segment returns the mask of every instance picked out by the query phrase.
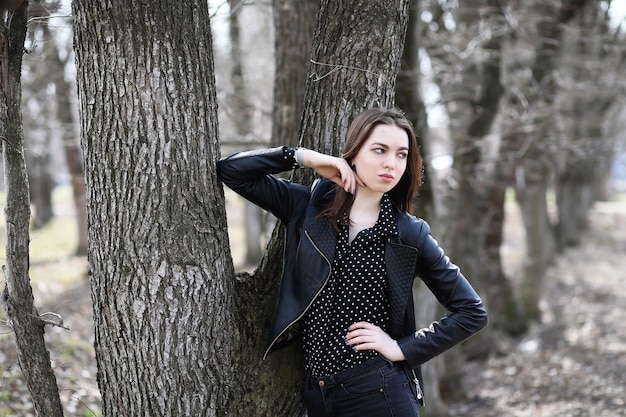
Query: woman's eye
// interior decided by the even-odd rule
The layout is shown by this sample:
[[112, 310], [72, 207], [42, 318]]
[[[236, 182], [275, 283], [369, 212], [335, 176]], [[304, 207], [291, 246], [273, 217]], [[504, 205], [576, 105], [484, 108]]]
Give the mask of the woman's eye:
[[402, 159], [406, 159], [408, 156], [408, 154], [404, 152], [401, 153], [400, 154], [399, 152], [398, 157]]
[[374, 148], [374, 152], [380, 154], [382, 154], [386, 151], [382, 148]]

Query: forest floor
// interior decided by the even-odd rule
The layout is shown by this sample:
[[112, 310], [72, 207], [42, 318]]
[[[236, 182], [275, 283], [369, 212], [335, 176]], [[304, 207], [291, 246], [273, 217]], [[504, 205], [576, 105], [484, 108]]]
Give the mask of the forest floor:
[[[590, 219], [590, 227], [581, 246], [567, 250], [550, 269], [542, 303], [542, 320], [519, 339], [499, 338], [501, 352], [485, 360], [468, 362], [462, 370], [467, 397], [449, 405], [450, 416], [477, 417], [609, 417], [626, 416], [626, 228], [626, 200], [596, 203]], [[66, 256], [60, 260], [44, 259], [32, 263], [31, 274], [38, 312], [54, 311], [62, 315], [69, 330], [48, 327], [46, 337], [66, 416], [101, 416], [101, 410], [93, 348], [93, 331], [90, 293], [86, 279], [87, 263], [83, 257]], [[0, 379], [0, 417], [34, 417], [34, 411], [18, 365], [14, 339], [0, 311]], [[510, 261], [506, 272], [519, 275], [521, 269], [519, 252], [523, 250], [523, 235], [517, 212], [513, 209], [507, 212], [506, 246]], [[56, 237], [50, 245], [58, 245], [68, 227], [58, 214]], [[44, 239], [34, 235], [31, 247]]]
[[[468, 391], [468, 398], [450, 406], [451, 416], [508, 417], [611, 417], [626, 416], [626, 201], [596, 203], [590, 219], [590, 228], [580, 246], [568, 249], [557, 260], [548, 273], [544, 295], [541, 303], [542, 321], [534, 324], [521, 339], [504, 341], [505, 354], [495, 355], [484, 361], [469, 362], [463, 369], [464, 385]], [[517, 228], [515, 224], [507, 223], [509, 245], [524, 235], [509, 228]], [[506, 215], [513, 218], [516, 214], [508, 211]]]

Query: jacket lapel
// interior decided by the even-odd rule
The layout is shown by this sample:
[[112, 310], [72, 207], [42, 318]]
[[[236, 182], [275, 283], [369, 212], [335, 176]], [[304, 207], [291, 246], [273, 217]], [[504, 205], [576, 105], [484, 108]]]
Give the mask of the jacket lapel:
[[319, 219], [312, 223], [306, 228], [305, 233], [307, 233], [312, 242], [327, 260], [332, 264], [335, 256], [337, 234], [330, 222], [326, 219]]

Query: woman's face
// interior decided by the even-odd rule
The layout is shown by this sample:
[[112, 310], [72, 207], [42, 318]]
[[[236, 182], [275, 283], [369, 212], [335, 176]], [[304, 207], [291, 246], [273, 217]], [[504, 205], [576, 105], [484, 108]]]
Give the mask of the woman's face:
[[356, 173], [365, 184], [368, 190], [383, 193], [390, 191], [398, 184], [406, 169], [409, 150], [409, 139], [407, 133], [402, 128], [393, 125], [379, 124], [374, 129], [366, 141], [352, 160]]

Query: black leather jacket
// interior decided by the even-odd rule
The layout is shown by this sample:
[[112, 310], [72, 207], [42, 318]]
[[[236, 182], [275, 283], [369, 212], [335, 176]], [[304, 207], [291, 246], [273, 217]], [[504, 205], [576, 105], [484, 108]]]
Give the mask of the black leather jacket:
[[[336, 232], [327, 218], [317, 219], [317, 214], [334, 197], [335, 183], [325, 179], [316, 181], [311, 188], [272, 176], [278, 173], [293, 169], [293, 159], [284, 156], [282, 148], [236, 153], [218, 162], [218, 177], [230, 188], [250, 201], [273, 213], [286, 227], [282, 278], [268, 346], [264, 356], [281, 346], [284, 333], [301, 319], [330, 277], [336, 242]], [[480, 298], [456, 266], [452, 264], [433, 238], [426, 222], [394, 207], [394, 215], [397, 222], [398, 236], [386, 243], [385, 258], [390, 293], [391, 313], [390, 336], [396, 339], [410, 367], [414, 369], [477, 332], [487, 324], [487, 314]], [[416, 329], [412, 291], [413, 280], [417, 277], [421, 278], [448, 313], [445, 317], [420, 330]]]

